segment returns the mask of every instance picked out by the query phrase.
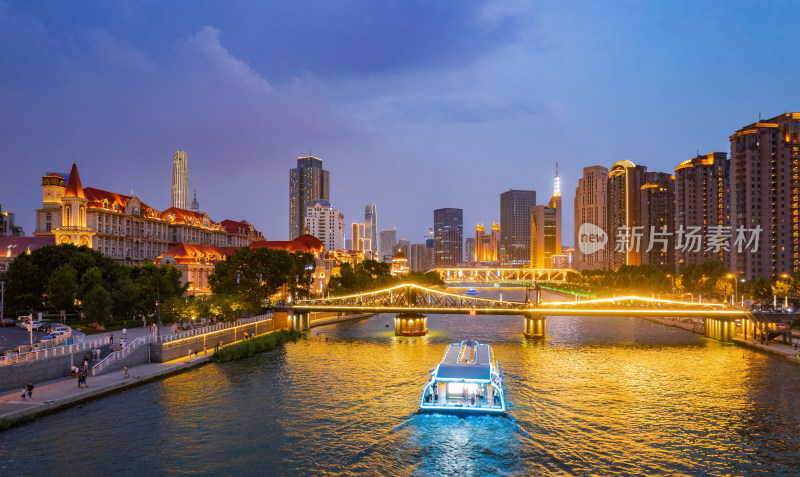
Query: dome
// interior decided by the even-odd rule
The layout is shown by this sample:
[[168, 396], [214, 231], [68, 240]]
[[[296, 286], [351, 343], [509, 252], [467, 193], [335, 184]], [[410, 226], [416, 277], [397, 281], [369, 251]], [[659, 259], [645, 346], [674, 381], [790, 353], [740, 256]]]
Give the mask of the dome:
[[296, 243], [303, 245], [308, 251], [316, 253], [320, 253], [324, 252], [325, 248], [323, 243], [317, 238], [311, 235], [306, 234], [298, 237], [292, 241]]
[[403, 250], [398, 250], [393, 257], [393, 261], [399, 260], [403, 260], [407, 261], [407, 259], [402, 251]]
[[620, 160], [615, 163], [609, 171], [608, 176], [610, 177], [622, 174], [624, 173], [626, 169], [636, 167], [635, 164], [628, 160]]

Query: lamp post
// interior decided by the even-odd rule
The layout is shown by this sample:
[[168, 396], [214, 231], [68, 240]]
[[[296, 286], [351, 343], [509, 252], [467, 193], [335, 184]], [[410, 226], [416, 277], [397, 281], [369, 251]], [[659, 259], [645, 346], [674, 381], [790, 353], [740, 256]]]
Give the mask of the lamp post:
[[[788, 292], [784, 297], [784, 309], [788, 309]], [[790, 278], [790, 276], [788, 274], [784, 273], [785, 274], [781, 274], [781, 278], [785, 279], [785, 280]]]
[[161, 336], [161, 330], [162, 322], [161, 324], [160, 305], [160, 288], [157, 284], [156, 312], [157, 318], [157, 336]]
[[0, 281], [0, 322], [2, 322], [4, 318], [4, 281]]
[[670, 291], [671, 294], [674, 294], [674, 276], [671, 274], [667, 274], [666, 276], [670, 278], [671, 282], [671, 286]]
[[734, 307], [737, 300], [738, 294], [738, 280], [735, 274], [728, 274], [727, 277], [733, 279], [734, 284], [735, 288], [732, 304]]

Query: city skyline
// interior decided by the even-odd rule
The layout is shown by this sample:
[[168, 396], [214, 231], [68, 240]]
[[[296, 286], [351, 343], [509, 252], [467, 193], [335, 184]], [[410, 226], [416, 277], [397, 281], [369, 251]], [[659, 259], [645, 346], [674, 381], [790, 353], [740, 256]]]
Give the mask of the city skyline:
[[[283, 5], [245, 5], [235, 10], [216, 4], [193, 6], [185, 21], [177, 25], [167, 19], [186, 12], [181, 4], [116, 5], [29, 4], [9, 1], [0, 7], [0, 58], [9, 67], [0, 73], [0, 118], [8, 131], [0, 139], [4, 165], [13, 165], [14, 173], [0, 176], [0, 201], [29, 235], [35, 227], [39, 177], [76, 161], [86, 182], [108, 190], [128, 191], [163, 210], [170, 185], [170, 154], [183, 149], [192, 157], [192, 185], [210, 216], [247, 219], [272, 240], [286, 238], [286, 169], [307, 152], [323, 159], [334, 176], [330, 194], [348, 222], [359, 221], [365, 202], [381, 209], [381, 227], [392, 226], [415, 243], [431, 228], [430, 211], [438, 206], [463, 208], [465, 226], [499, 220], [498, 195], [512, 188], [549, 194], [554, 160], [560, 161], [563, 190], [574, 191], [584, 165], [610, 166], [623, 158], [663, 173], [701, 152], [728, 150], [728, 136], [743, 125], [800, 108], [790, 82], [759, 74], [778, 67], [789, 78], [799, 67], [783, 61], [779, 44], [790, 44], [798, 7], [790, 3], [683, 4], [679, 6], [635, 4], [536, 7], [520, 3], [407, 5], [400, 22], [392, 9], [376, 4], [365, 7], [375, 26], [352, 38], [355, 4]], [[390, 171], [392, 179], [427, 192], [398, 199], [400, 189], [386, 186], [383, 171]], [[318, 28], [303, 42], [286, 32], [331, 21], [332, 28]], [[696, 82], [696, 71], [702, 68], [726, 79], [722, 82]], [[760, 57], [760, 70], [741, 69], [739, 58]], [[572, 201], [564, 203], [564, 229], [572, 230]], [[760, 84], [757, 95], [739, 95], [753, 84]], [[352, 54], [359, 45], [370, 45], [360, 55]], [[264, 18], [258, 28], [248, 18]], [[687, 117], [707, 117], [688, 125]], [[648, 117], [647, 121], [628, 121], [633, 116]], [[502, 157], [503, 168], [489, 167]]]

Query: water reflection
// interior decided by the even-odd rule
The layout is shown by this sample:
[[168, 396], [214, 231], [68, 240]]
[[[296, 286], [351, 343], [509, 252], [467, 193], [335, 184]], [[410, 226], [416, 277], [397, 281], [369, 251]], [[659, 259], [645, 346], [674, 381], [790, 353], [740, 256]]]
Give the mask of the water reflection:
[[[797, 367], [771, 356], [635, 318], [550, 318], [547, 342], [523, 340], [521, 317], [429, 316], [430, 335], [422, 338], [394, 337], [390, 314], [313, 329], [308, 339], [250, 359], [222, 365], [210, 365], [52, 415], [0, 435], [0, 474], [73, 474], [77, 473], [126, 475], [223, 474], [435, 475], [602, 474], [745, 474], [759, 472], [795, 474], [800, 472], [797, 431], [800, 421], [795, 398], [800, 392]], [[491, 344], [504, 373], [511, 418], [416, 415], [418, 400], [429, 371], [440, 361], [448, 343], [471, 337]], [[513, 299], [513, 292], [503, 291], [504, 298]]]

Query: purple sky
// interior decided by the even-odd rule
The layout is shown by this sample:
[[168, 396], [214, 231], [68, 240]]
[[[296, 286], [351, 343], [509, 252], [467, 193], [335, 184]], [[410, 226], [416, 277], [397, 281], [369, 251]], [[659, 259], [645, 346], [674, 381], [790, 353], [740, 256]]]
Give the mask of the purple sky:
[[40, 177], [47, 171], [69, 171], [74, 154], [84, 185], [136, 196], [157, 209], [168, 208], [173, 151], [188, 152], [190, 187], [213, 220], [249, 220], [271, 240], [288, 239], [288, 170], [311, 151], [331, 173], [331, 203], [344, 212], [347, 224], [363, 220], [364, 204], [377, 203], [380, 229], [396, 226], [398, 236], [418, 243], [432, 223], [433, 208], [463, 207], [466, 238], [473, 235], [475, 222], [499, 221], [499, 194], [509, 189], [534, 189], [541, 204], [550, 198], [556, 158], [562, 178], [565, 245], [572, 242], [572, 201], [582, 167], [626, 159], [665, 172], [699, 152], [728, 151], [728, 136], [743, 125], [789, 111], [800, 111], [798, 44], [799, 2], [646, 2], [412, 1], [158, 2], [0, 1], [0, 203], [30, 235], [34, 228], [34, 209], [41, 206]]

